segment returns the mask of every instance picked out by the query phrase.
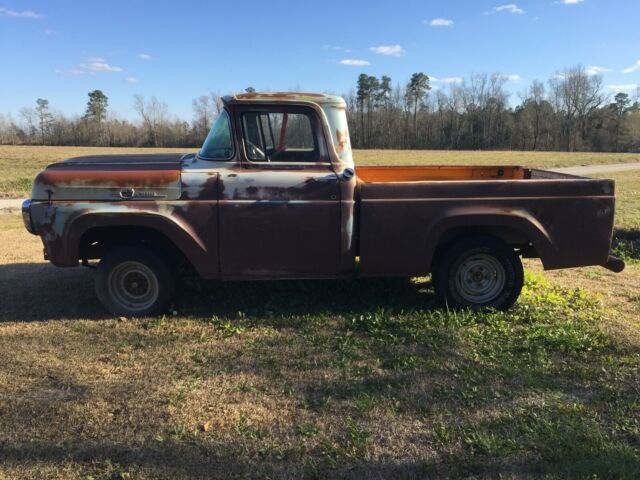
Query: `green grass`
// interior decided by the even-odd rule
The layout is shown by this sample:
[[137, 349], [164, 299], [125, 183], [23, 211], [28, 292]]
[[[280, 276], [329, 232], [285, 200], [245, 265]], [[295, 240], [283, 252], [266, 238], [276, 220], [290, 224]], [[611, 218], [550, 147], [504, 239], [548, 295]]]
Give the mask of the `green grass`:
[[540, 275], [528, 274], [521, 300], [511, 311], [482, 314], [438, 310], [428, 279], [345, 282], [205, 283], [186, 278], [171, 316], [128, 320], [111, 319], [94, 303], [89, 271], [68, 272], [35, 264], [22, 268], [5, 267], [0, 293], [11, 302], [0, 307], [0, 358], [3, 407], [0, 411], [0, 437], [4, 456], [0, 476], [34, 478], [52, 476], [80, 478], [225, 478], [229, 476], [257, 478], [441, 478], [492, 477], [525, 478], [637, 478], [640, 474], [640, 404], [639, 400], [640, 344], [627, 344], [600, 328], [613, 314], [593, 294], [581, 289], [557, 287]]
[[[470, 151], [386, 150], [356, 150], [353, 155], [357, 165], [398, 165], [407, 164], [424, 165], [428, 164], [443, 165], [462, 164], [497, 165], [521, 165], [535, 167], [563, 167], [567, 166], [635, 162], [640, 161], [640, 154], [612, 154], [592, 153], [496, 151]], [[107, 148], [99, 147], [0, 146], [0, 171], [3, 175], [0, 179], [0, 198], [13, 198], [26, 196], [30, 190], [30, 183], [38, 172], [51, 163], [75, 156], [105, 154], [147, 153], [168, 152], [187, 152], [196, 150], [184, 149]]]

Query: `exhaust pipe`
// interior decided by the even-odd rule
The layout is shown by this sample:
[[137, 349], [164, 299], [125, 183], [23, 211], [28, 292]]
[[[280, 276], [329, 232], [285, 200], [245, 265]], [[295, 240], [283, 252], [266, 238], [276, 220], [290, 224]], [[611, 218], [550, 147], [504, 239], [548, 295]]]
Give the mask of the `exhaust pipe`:
[[609, 270], [614, 272], [619, 273], [623, 271], [625, 267], [625, 262], [621, 259], [612, 255], [609, 255], [607, 261], [603, 266]]

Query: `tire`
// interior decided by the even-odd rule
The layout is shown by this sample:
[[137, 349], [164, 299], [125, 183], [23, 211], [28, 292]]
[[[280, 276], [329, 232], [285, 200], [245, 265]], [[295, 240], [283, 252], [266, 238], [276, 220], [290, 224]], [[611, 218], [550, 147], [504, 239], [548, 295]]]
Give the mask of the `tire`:
[[95, 286], [96, 295], [107, 311], [115, 315], [133, 317], [153, 316], [166, 311], [174, 296], [175, 284], [173, 276], [166, 262], [153, 252], [143, 248], [135, 247], [119, 247], [108, 252], [98, 265]]
[[522, 289], [524, 281], [524, 273], [520, 258], [511, 247], [498, 238], [487, 236], [473, 236], [456, 242], [443, 251], [441, 257], [435, 261], [432, 279], [435, 292], [442, 305], [449, 308], [458, 309], [469, 308], [473, 310], [484, 310], [488, 309], [507, 310], [515, 303]]

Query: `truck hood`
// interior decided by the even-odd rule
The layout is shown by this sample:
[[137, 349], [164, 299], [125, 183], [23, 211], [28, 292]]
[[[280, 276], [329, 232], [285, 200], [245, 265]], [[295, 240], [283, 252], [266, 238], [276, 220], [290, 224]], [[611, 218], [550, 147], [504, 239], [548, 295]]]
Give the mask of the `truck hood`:
[[50, 165], [37, 176], [33, 185], [32, 196], [33, 200], [95, 200], [106, 201], [159, 199], [170, 200], [178, 199], [181, 194], [181, 170], [182, 160], [188, 155], [180, 154], [146, 154], [142, 155], [108, 155], [77, 157]]

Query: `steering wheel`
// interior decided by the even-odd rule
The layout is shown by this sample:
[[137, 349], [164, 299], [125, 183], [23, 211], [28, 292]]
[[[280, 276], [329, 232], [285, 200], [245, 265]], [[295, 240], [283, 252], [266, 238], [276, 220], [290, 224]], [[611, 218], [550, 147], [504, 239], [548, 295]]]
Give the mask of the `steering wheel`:
[[250, 157], [255, 159], [268, 160], [264, 152], [257, 146], [251, 142], [252, 141], [247, 140], [247, 149]]

